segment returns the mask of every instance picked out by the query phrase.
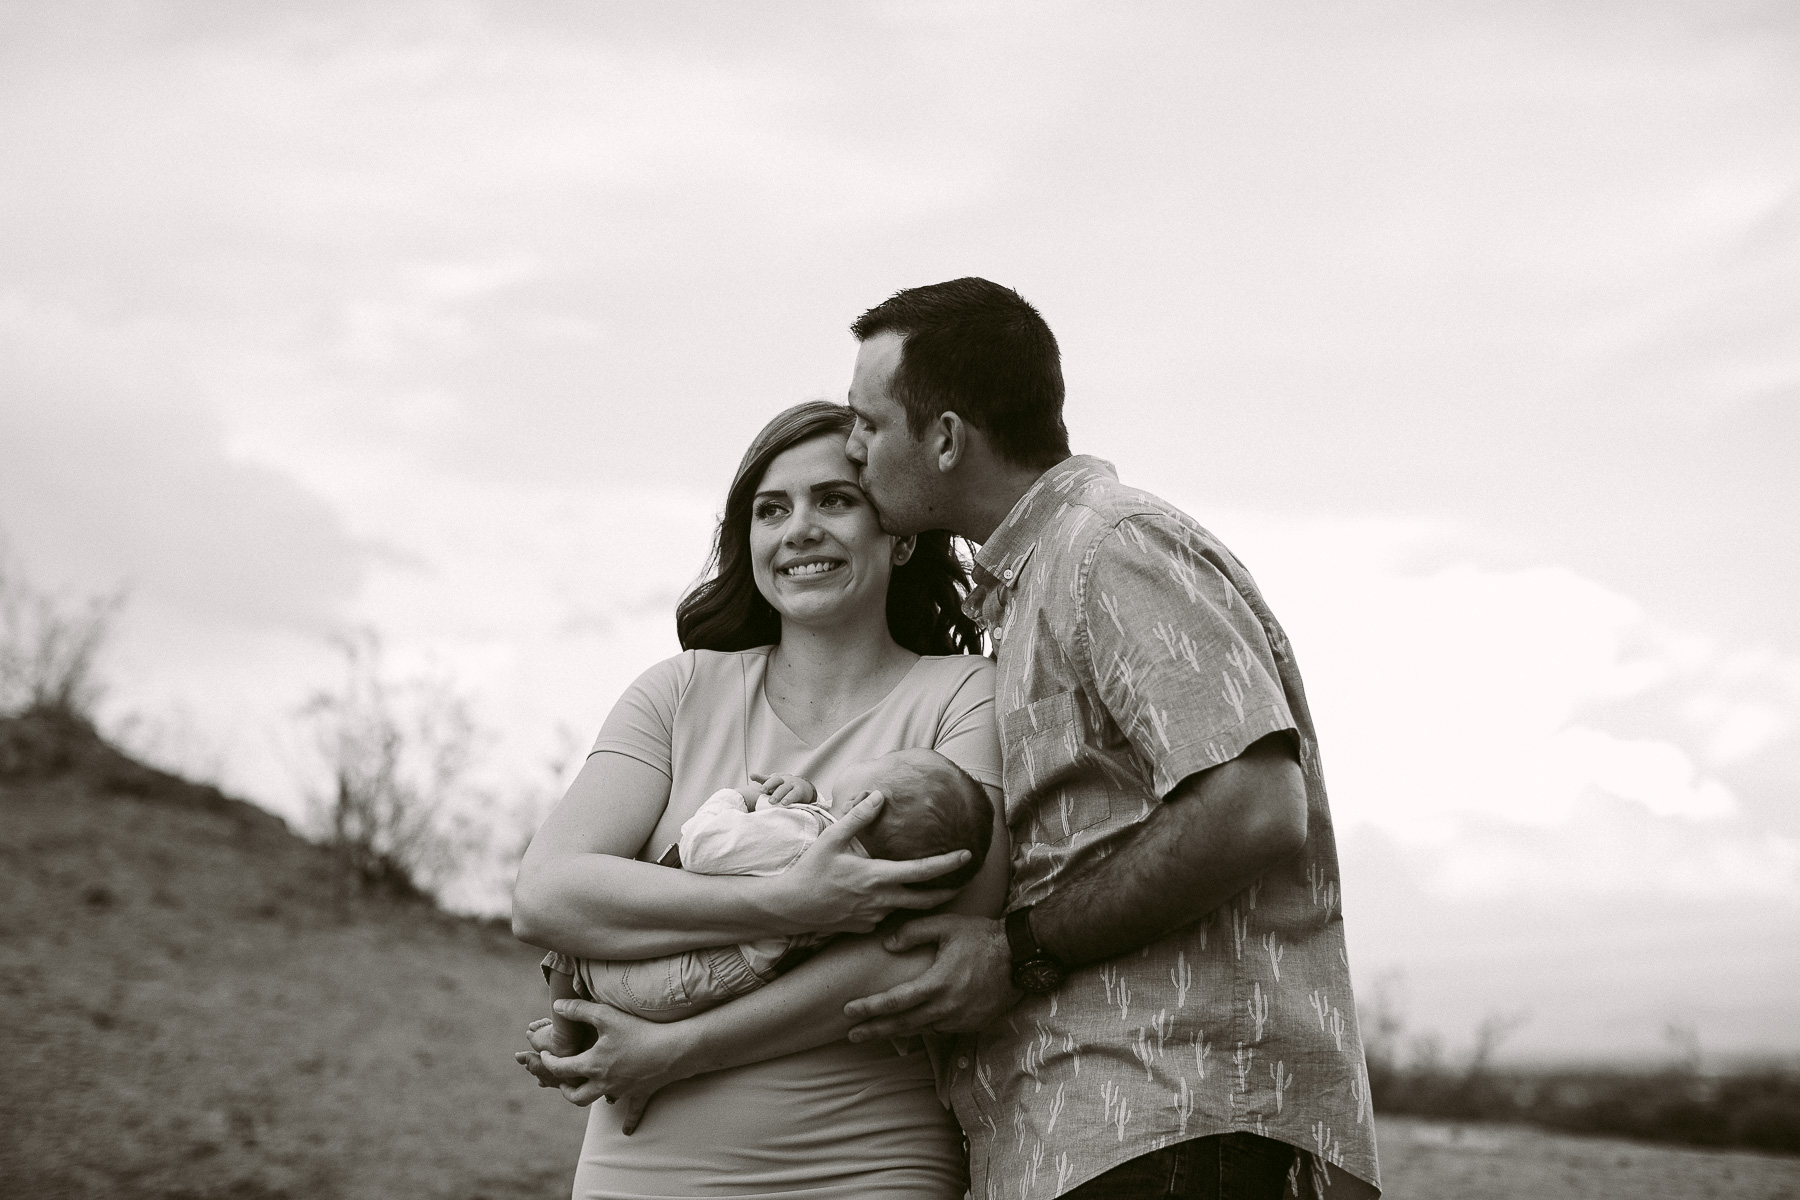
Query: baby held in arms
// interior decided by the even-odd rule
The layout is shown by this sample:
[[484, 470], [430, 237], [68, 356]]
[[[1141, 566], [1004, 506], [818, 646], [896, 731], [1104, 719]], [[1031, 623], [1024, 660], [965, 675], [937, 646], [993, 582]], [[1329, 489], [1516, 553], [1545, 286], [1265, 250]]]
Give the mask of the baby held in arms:
[[[867, 793], [878, 790], [886, 800], [880, 816], [850, 845], [871, 857], [903, 861], [966, 848], [973, 856], [969, 863], [929, 883], [931, 887], [960, 887], [976, 874], [989, 848], [994, 817], [984, 789], [957, 765], [933, 750], [908, 748], [860, 763], [841, 774], [832, 802], [820, 805], [814, 785], [795, 775], [753, 777], [760, 787], [720, 790], [707, 799], [681, 829], [680, 840], [658, 860], [665, 865], [709, 875], [777, 875], [789, 868], [833, 821], [846, 814]], [[598, 1001], [652, 1021], [667, 1022], [689, 1016], [761, 987], [823, 943], [829, 935], [803, 933], [638, 960], [584, 960], [553, 952], [542, 961], [553, 999], [576, 998]], [[595, 1031], [590, 1025], [557, 1015], [554, 1019], [556, 1054], [573, 1054], [591, 1044]]]

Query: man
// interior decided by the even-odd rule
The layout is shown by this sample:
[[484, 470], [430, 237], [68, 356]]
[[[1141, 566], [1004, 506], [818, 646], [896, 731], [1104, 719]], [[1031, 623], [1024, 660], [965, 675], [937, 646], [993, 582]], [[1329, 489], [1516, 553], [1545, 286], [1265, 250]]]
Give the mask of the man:
[[890, 938], [891, 948], [936, 943], [936, 965], [916, 982], [848, 1005], [857, 1041], [932, 1029], [961, 1034], [946, 1066], [954, 1108], [969, 1138], [974, 1197], [1375, 1196], [1379, 1186], [1367, 1080], [1345, 953], [1335, 846], [1310, 715], [1287, 639], [1238, 559], [1189, 517], [1151, 495], [1122, 485], [1104, 461], [1069, 454], [1058, 346], [1047, 324], [1015, 291], [970, 277], [901, 292], [858, 318], [849, 456], [890, 534], [947, 528], [980, 545], [968, 608], [990, 633], [998, 663], [1006, 810], [1015, 850], [1006, 919], [941, 915], [914, 920]]

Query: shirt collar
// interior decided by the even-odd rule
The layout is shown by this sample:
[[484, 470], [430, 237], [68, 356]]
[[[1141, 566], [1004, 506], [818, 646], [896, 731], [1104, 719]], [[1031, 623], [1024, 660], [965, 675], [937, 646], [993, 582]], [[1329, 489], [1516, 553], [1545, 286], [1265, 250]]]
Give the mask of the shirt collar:
[[974, 557], [980, 591], [996, 585], [1010, 589], [1021, 578], [1043, 532], [1064, 506], [1060, 502], [1096, 474], [1115, 479], [1118, 475], [1110, 463], [1093, 456], [1077, 455], [1064, 460], [1043, 473], [1019, 500]]

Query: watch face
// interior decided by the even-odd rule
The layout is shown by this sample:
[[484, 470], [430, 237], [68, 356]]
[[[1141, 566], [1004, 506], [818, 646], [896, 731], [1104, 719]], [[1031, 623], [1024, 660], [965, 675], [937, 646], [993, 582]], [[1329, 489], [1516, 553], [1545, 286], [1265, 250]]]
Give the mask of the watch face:
[[1015, 983], [1022, 990], [1035, 995], [1043, 995], [1055, 990], [1060, 984], [1062, 976], [1061, 970], [1054, 961], [1044, 958], [1036, 958], [1018, 964], [1015, 973]]

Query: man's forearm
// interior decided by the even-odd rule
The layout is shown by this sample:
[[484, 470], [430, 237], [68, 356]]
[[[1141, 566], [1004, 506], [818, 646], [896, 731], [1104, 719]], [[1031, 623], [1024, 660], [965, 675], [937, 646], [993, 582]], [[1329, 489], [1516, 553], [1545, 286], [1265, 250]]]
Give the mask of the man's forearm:
[[1206, 916], [1305, 844], [1305, 788], [1297, 766], [1278, 743], [1265, 739], [1236, 760], [1188, 778], [1142, 821], [1131, 828], [1117, 849], [1072, 875], [1059, 877], [1054, 891], [1031, 909], [1031, 929], [1038, 942], [1067, 967], [1114, 958]]

